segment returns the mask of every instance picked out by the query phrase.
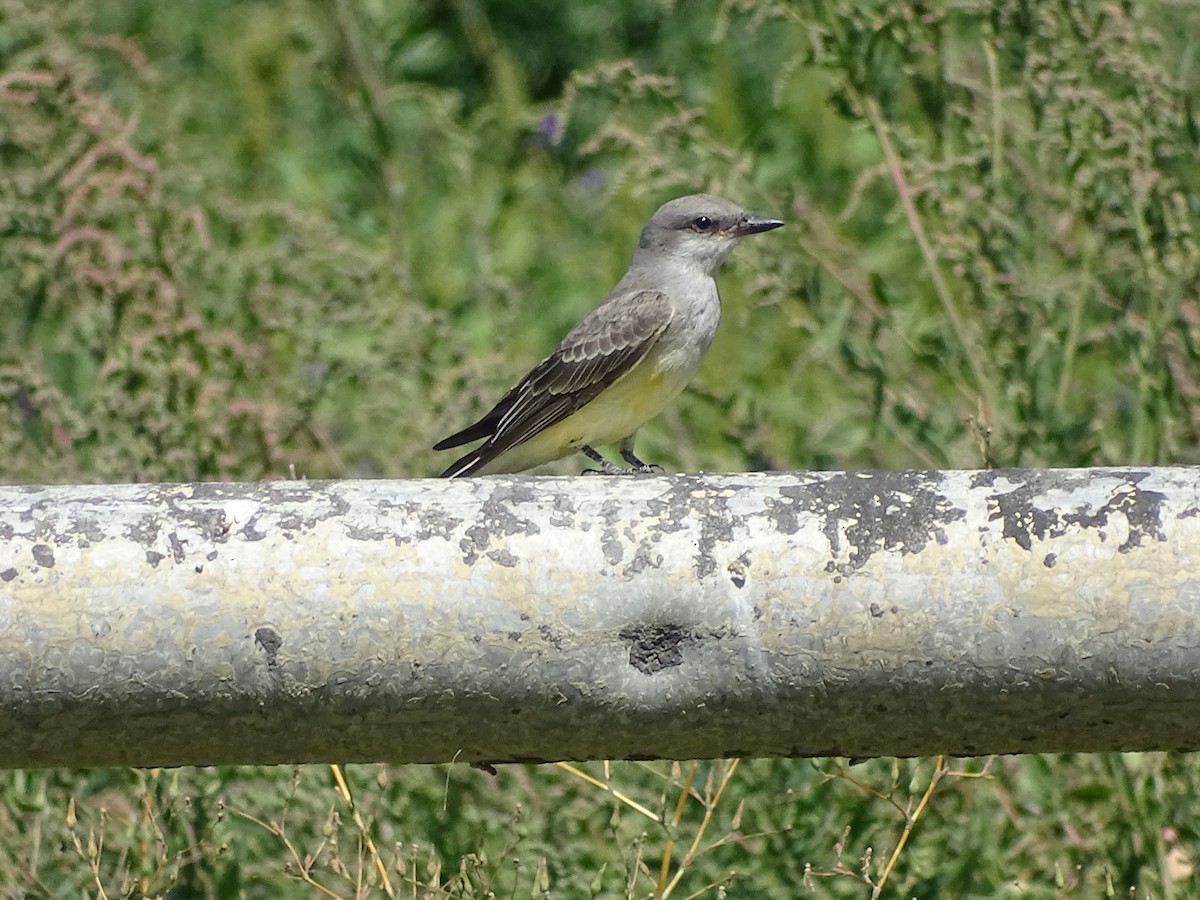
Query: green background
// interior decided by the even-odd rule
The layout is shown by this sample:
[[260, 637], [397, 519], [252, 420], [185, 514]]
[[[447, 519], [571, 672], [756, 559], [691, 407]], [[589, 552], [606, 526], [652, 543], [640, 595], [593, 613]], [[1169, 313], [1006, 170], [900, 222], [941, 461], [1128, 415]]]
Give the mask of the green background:
[[[639, 433], [639, 454], [672, 470], [1136, 465], [1199, 462], [1200, 7], [1193, 3], [1005, 2], [480, 2], [19, 2], [0, 0], [0, 479], [21, 483], [432, 476], [454, 458], [429, 447], [483, 412], [616, 282], [648, 213], [671, 196], [708, 189], [789, 224], [741, 247], [722, 277], [723, 327], [691, 391]], [[658, 818], [562, 768], [350, 768], [359, 821], [322, 768], [8, 773], [0, 809], [0, 888], [13, 896], [271, 896], [646, 897], [680, 873], [671, 896], [812, 897], [899, 897], [1200, 897], [1193, 869], [1200, 776], [1190, 755], [985, 758], [952, 763], [878, 761], [848, 769], [840, 760], [588, 765], [585, 770]], [[364, 835], [390, 876], [385, 886]]]

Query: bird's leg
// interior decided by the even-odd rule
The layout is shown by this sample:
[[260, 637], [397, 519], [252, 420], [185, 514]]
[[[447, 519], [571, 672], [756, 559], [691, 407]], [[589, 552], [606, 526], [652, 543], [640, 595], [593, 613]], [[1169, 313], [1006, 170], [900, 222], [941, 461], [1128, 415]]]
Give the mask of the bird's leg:
[[630, 474], [656, 474], [664, 471], [661, 466], [654, 464], [647, 464], [634, 454], [634, 437], [631, 435], [622, 441], [620, 445], [620, 453], [622, 457], [632, 467]]
[[582, 474], [587, 475], [616, 475], [627, 474], [627, 470], [622, 469], [614, 464], [603, 456], [590, 446], [585, 444], [580, 446], [579, 450], [599, 466], [595, 468], [585, 469]]

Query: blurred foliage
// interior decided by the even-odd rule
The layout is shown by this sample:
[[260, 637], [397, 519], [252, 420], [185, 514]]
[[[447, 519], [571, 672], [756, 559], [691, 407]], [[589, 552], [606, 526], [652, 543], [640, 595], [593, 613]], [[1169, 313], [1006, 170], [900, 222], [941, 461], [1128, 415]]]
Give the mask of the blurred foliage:
[[[0, 288], [10, 310], [0, 331], [0, 476], [11, 483], [430, 475], [446, 464], [427, 448], [489, 407], [620, 276], [642, 222], [659, 202], [689, 190], [715, 190], [789, 225], [741, 248], [722, 280], [726, 320], [695, 388], [639, 435], [641, 455], [678, 470], [1200, 463], [1200, 325], [1199, 6], [1168, 2], [761, 2], [561, 4], [507, 0], [164, 3], [0, 0]], [[864, 878], [876, 883], [933, 776], [929, 760], [841, 768], [836, 762], [758, 761], [740, 766], [717, 803], [704, 785], [727, 764], [614, 766], [612, 785], [660, 816], [658, 822], [565, 770], [508, 767], [496, 778], [457, 769], [352, 769], [353, 792], [395, 885], [409, 896], [645, 896], [682, 865], [678, 896], [864, 897]], [[319, 767], [300, 769], [12, 773], [0, 804], [0, 888], [12, 896], [276, 896], [292, 883], [349, 897], [379, 882], [360, 832]], [[1194, 758], [1150, 755], [1007, 759], [957, 764], [942, 777], [890, 875], [897, 897], [1195, 897]], [[697, 856], [684, 853], [706, 819], [712, 819]]]
[[481, 412], [612, 285], [649, 210], [671, 194], [708, 188], [789, 220], [791, 228], [743, 248], [724, 282], [727, 319], [695, 390], [643, 433], [644, 455], [682, 469], [1106, 464], [1196, 461], [1197, 196], [1194, 30], [1162, 26], [1200, 15], [1188, 8], [957, 2], [936, 13], [918, 4], [827, 5], [805, 12], [786, 4], [620, 5], [341, 3], [195, 3], [188, 15], [150, 2], [64, 6], [72, 15], [11, 6], [5, 140], [6, 279], [24, 312], [2, 388], [17, 419], [5, 438], [10, 478], [48, 480], [244, 477], [432, 474], [446, 462], [424, 448]]
[[166, 5], [138, 2], [39, 11], [8, 0], [5, 156], [5, 279], [22, 310], [22, 328], [10, 329], [3, 392], [16, 419], [5, 438], [11, 479], [51, 480], [243, 477], [429, 474], [445, 463], [424, 448], [487, 408], [618, 276], [645, 214], [668, 195], [708, 188], [789, 220], [792, 228], [745, 248], [724, 280], [727, 320], [695, 390], [643, 433], [644, 454], [683, 469], [1103, 464], [1196, 461], [1196, 154], [1194, 30], [1162, 26], [1195, 10], [1067, 3], [1054, 7], [962, 2], [933, 13], [916, 4], [831, 5], [804, 12], [787, 4], [706, 2], [688, 8], [497, 3], [196, 3], [185, 17]]
[[[1195, 799], [1200, 777], [1192, 755], [1110, 755], [998, 757], [985, 761], [877, 760], [849, 768], [837, 761], [771, 760], [686, 763], [596, 763], [578, 768], [505, 766], [494, 776], [465, 767], [354, 766], [344, 771], [352, 805], [338, 789], [328, 767], [13, 772], [0, 785], [0, 888], [7, 896], [208, 897], [322, 896], [644, 898], [662, 886], [662, 896], [861, 900], [882, 884], [884, 897], [1184, 898], [1197, 896]], [[894, 856], [890, 880], [881, 877]]]

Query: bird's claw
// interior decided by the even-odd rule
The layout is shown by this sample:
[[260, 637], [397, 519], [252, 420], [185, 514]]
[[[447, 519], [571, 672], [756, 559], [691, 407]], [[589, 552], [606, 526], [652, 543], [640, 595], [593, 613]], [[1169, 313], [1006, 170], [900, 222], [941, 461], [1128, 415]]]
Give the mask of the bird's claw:
[[606, 460], [598, 461], [599, 468], [584, 469], [581, 474], [584, 475], [620, 475], [627, 474], [629, 470], [623, 469], [616, 465]]
[[658, 464], [642, 464], [628, 468], [621, 468], [610, 462], [606, 468], [590, 468], [582, 470], [581, 475], [612, 475], [635, 476], [658, 474], [662, 474], [666, 471]]
[[631, 447], [627, 447], [621, 449], [621, 456], [631, 467], [628, 471], [629, 474], [641, 475], [650, 474], [662, 474], [665, 470], [660, 466], [656, 464], [648, 464], [635, 455]]
[[629, 474], [638, 475], [664, 474], [665, 470], [661, 465], [642, 463], [627, 470]]

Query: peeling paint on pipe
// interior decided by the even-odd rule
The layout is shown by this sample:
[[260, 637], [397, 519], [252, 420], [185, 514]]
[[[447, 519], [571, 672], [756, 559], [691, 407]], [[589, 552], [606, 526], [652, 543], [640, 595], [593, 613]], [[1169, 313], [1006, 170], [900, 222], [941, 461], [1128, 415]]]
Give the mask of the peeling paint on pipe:
[[965, 755], [1012, 752], [1200, 748], [1200, 468], [879, 473], [851, 472], [620, 478], [542, 478], [0, 488], [0, 767], [339, 762], [537, 761], [631, 757]]

